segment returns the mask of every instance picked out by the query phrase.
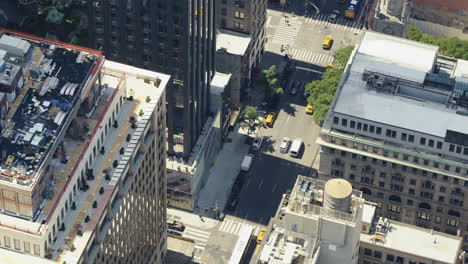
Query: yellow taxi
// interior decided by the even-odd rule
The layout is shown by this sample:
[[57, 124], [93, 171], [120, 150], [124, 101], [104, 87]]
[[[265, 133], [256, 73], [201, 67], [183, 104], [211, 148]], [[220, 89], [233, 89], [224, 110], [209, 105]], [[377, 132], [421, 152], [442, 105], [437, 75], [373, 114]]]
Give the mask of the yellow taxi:
[[326, 66], [326, 70], [334, 69], [336, 67], [332, 64], [329, 64]]
[[324, 40], [323, 41], [322, 45], [323, 49], [330, 49], [332, 45], [333, 41], [333, 37], [331, 36], [326, 36]]
[[275, 120], [276, 115], [275, 114], [274, 112], [269, 112], [271, 113], [268, 113], [265, 120], [266, 120], [266, 125], [270, 127], [272, 127]]
[[305, 110], [306, 114], [313, 114], [314, 110], [313, 106], [309, 104], [307, 105]]
[[257, 244], [261, 244], [262, 240], [263, 241], [265, 234], [267, 230], [264, 228], [262, 228], [259, 232], [257, 236]]

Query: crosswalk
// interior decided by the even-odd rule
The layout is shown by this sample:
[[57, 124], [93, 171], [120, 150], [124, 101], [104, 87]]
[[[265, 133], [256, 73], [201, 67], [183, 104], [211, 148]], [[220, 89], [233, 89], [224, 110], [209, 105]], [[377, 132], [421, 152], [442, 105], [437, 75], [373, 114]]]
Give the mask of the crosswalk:
[[237, 236], [241, 229], [243, 225], [255, 227], [254, 228], [254, 234], [257, 234], [259, 230], [259, 226], [254, 226], [256, 225], [249, 224], [231, 219], [227, 219], [226, 217], [222, 223], [219, 229], [219, 231], [235, 235]]
[[287, 45], [291, 45], [294, 43], [302, 25], [302, 21], [295, 19], [286, 19], [282, 17], [279, 24], [276, 28], [272, 41], [273, 43]]
[[182, 235], [182, 237], [192, 239], [195, 241], [195, 249], [202, 251], [206, 248], [207, 244], [208, 241], [211, 234], [210, 232], [205, 231], [191, 227], [186, 226], [186, 227]]
[[293, 48], [291, 54], [293, 59], [317, 65], [325, 66], [332, 63], [333, 61], [333, 56], [325, 54], [319, 53], [314, 52], [302, 49]]
[[362, 26], [358, 23], [355, 21], [346, 19], [342, 17], [338, 18], [338, 20], [334, 23], [328, 22], [328, 15], [326, 14], [312, 14], [314, 15], [307, 16], [305, 20], [305, 23], [309, 23], [322, 25], [331, 28], [337, 28], [350, 31], [356, 33], [361, 33], [362, 31]]

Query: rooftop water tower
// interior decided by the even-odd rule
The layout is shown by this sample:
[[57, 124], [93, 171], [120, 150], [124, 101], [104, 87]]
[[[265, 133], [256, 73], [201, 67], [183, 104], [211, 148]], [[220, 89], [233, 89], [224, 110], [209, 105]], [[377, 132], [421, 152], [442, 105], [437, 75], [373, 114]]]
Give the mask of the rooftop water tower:
[[350, 213], [352, 193], [353, 189], [351, 184], [346, 180], [337, 178], [329, 180], [325, 183], [324, 192], [324, 200], [323, 207], [327, 209], [331, 209], [345, 213]]

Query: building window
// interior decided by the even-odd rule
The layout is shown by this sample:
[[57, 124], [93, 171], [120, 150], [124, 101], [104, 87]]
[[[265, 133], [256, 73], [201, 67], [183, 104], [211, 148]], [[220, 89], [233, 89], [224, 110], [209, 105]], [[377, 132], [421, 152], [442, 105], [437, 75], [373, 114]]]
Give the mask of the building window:
[[16, 239], [14, 239], [14, 247], [16, 250], [20, 250], [21, 249], [20, 244], [20, 240]]
[[369, 125], [365, 124], [363, 126], [363, 131], [367, 132], [368, 128], [368, 126]]
[[9, 247], [8, 248], [11, 246], [10, 243], [10, 238], [6, 236], [4, 238], [4, 243], [5, 247]]
[[387, 208], [389, 212], [390, 211], [393, 212], [400, 213], [400, 206], [398, 205], [393, 204], [389, 204]]
[[350, 128], [353, 128], [354, 129], [356, 125], [355, 121], [351, 121], [350, 124]]
[[409, 199], [407, 201], [407, 205], [409, 206], [413, 206], [414, 203], [413, 200]]
[[451, 144], [449, 146], [449, 150], [450, 152], [454, 152], [455, 150], [455, 145]]
[[23, 245], [24, 245], [24, 251], [28, 253], [30, 253], [30, 243], [25, 241]]
[[334, 117], [333, 119], [333, 123], [336, 124], [340, 123], [339, 122], [339, 118], [338, 117]]
[[409, 135], [408, 138], [408, 142], [413, 143], [414, 141], [414, 135]]
[[429, 139], [428, 144], [429, 147], [434, 147], [434, 140], [430, 139]]
[[36, 244], [34, 244], [34, 254], [36, 255], [40, 255], [40, 246]]
[[226, 19], [221, 19], [221, 27], [226, 27]]
[[227, 12], [226, 8], [222, 8], [221, 10], [221, 14], [222, 16], [226, 16]]
[[244, 28], [242, 23], [238, 22], [235, 22], [234, 27], [237, 29], [243, 29]]
[[430, 220], [430, 214], [429, 214], [425, 212], [418, 212], [417, 217], [419, 219], [426, 220]]
[[426, 138], [421, 137], [420, 140], [420, 145], [425, 145], [426, 143]]
[[234, 15], [236, 19], [237, 18], [240, 19], [244, 19], [244, 13], [239, 11], [235, 11]]
[[457, 220], [451, 219], [447, 219], [446, 224], [449, 226], [457, 228], [459, 227], [459, 222]]
[[438, 141], [437, 144], [436, 148], [437, 146], [437, 149], [442, 149], [442, 142]]
[[381, 135], [382, 129], [381, 127], [377, 127], [376, 130], [376, 134]]
[[382, 257], [382, 252], [378, 251], [374, 251], [374, 258], [381, 259]]
[[364, 248], [364, 255], [368, 256], [372, 256], [372, 250], [367, 248]]
[[394, 262], [394, 258], [395, 260], [394, 255], [390, 254], [389, 254], [386, 255], [386, 260], [392, 262]]
[[401, 136], [401, 140], [406, 141], [407, 141], [407, 134], [406, 133], [402, 133]]
[[359, 122], [357, 124], [357, 129], [360, 130], [362, 129], [362, 124], [363, 123]]
[[345, 127], [347, 126], [347, 119], [342, 119], [341, 125]]
[[374, 133], [375, 129], [376, 128], [372, 125], [369, 126], [369, 131], [370, 133]]
[[461, 154], [461, 152], [462, 148], [459, 146], [457, 146], [456, 149], [456, 153]]

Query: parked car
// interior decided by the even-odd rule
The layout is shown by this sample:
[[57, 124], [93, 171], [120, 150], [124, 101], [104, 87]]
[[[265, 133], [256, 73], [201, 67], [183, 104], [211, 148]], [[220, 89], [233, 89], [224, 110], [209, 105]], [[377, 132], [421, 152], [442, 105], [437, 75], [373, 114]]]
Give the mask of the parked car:
[[332, 23], [336, 23], [338, 19], [340, 12], [337, 10], [333, 10], [331, 14], [329, 14], [328, 19], [328, 21]]
[[169, 220], [167, 221], [168, 229], [171, 229], [183, 232], [185, 230], [185, 226], [181, 222], [174, 220]]
[[252, 148], [255, 150], [259, 150], [263, 141], [263, 138], [265, 137], [261, 136], [256, 136], [252, 145]]
[[182, 236], [182, 234], [176, 231], [170, 230], [168, 230], [168, 234], [176, 236]]
[[299, 158], [302, 150], [303, 150], [304, 146], [303, 140], [299, 138], [296, 138], [292, 143], [292, 145], [290, 149], [290, 156], [293, 157]]
[[251, 154], [247, 154], [243, 159], [241, 165], [241, 171], [245, 171], [245, 172], [249, 171], [251, 166], [253, 162], [253, 155]]
[[282, 141], [280, 145], [280, 152], [283, 153], [287, 153], [290, 145], [291, 143], [291, 139], [287, 137], [284, 137], [282, 140]]
[[267, 121], [265, 122], [267, 126], [272, 127], [276, 117], [276, 114], [273, 112], [269, 112], [266, 116], [265, 120]]

